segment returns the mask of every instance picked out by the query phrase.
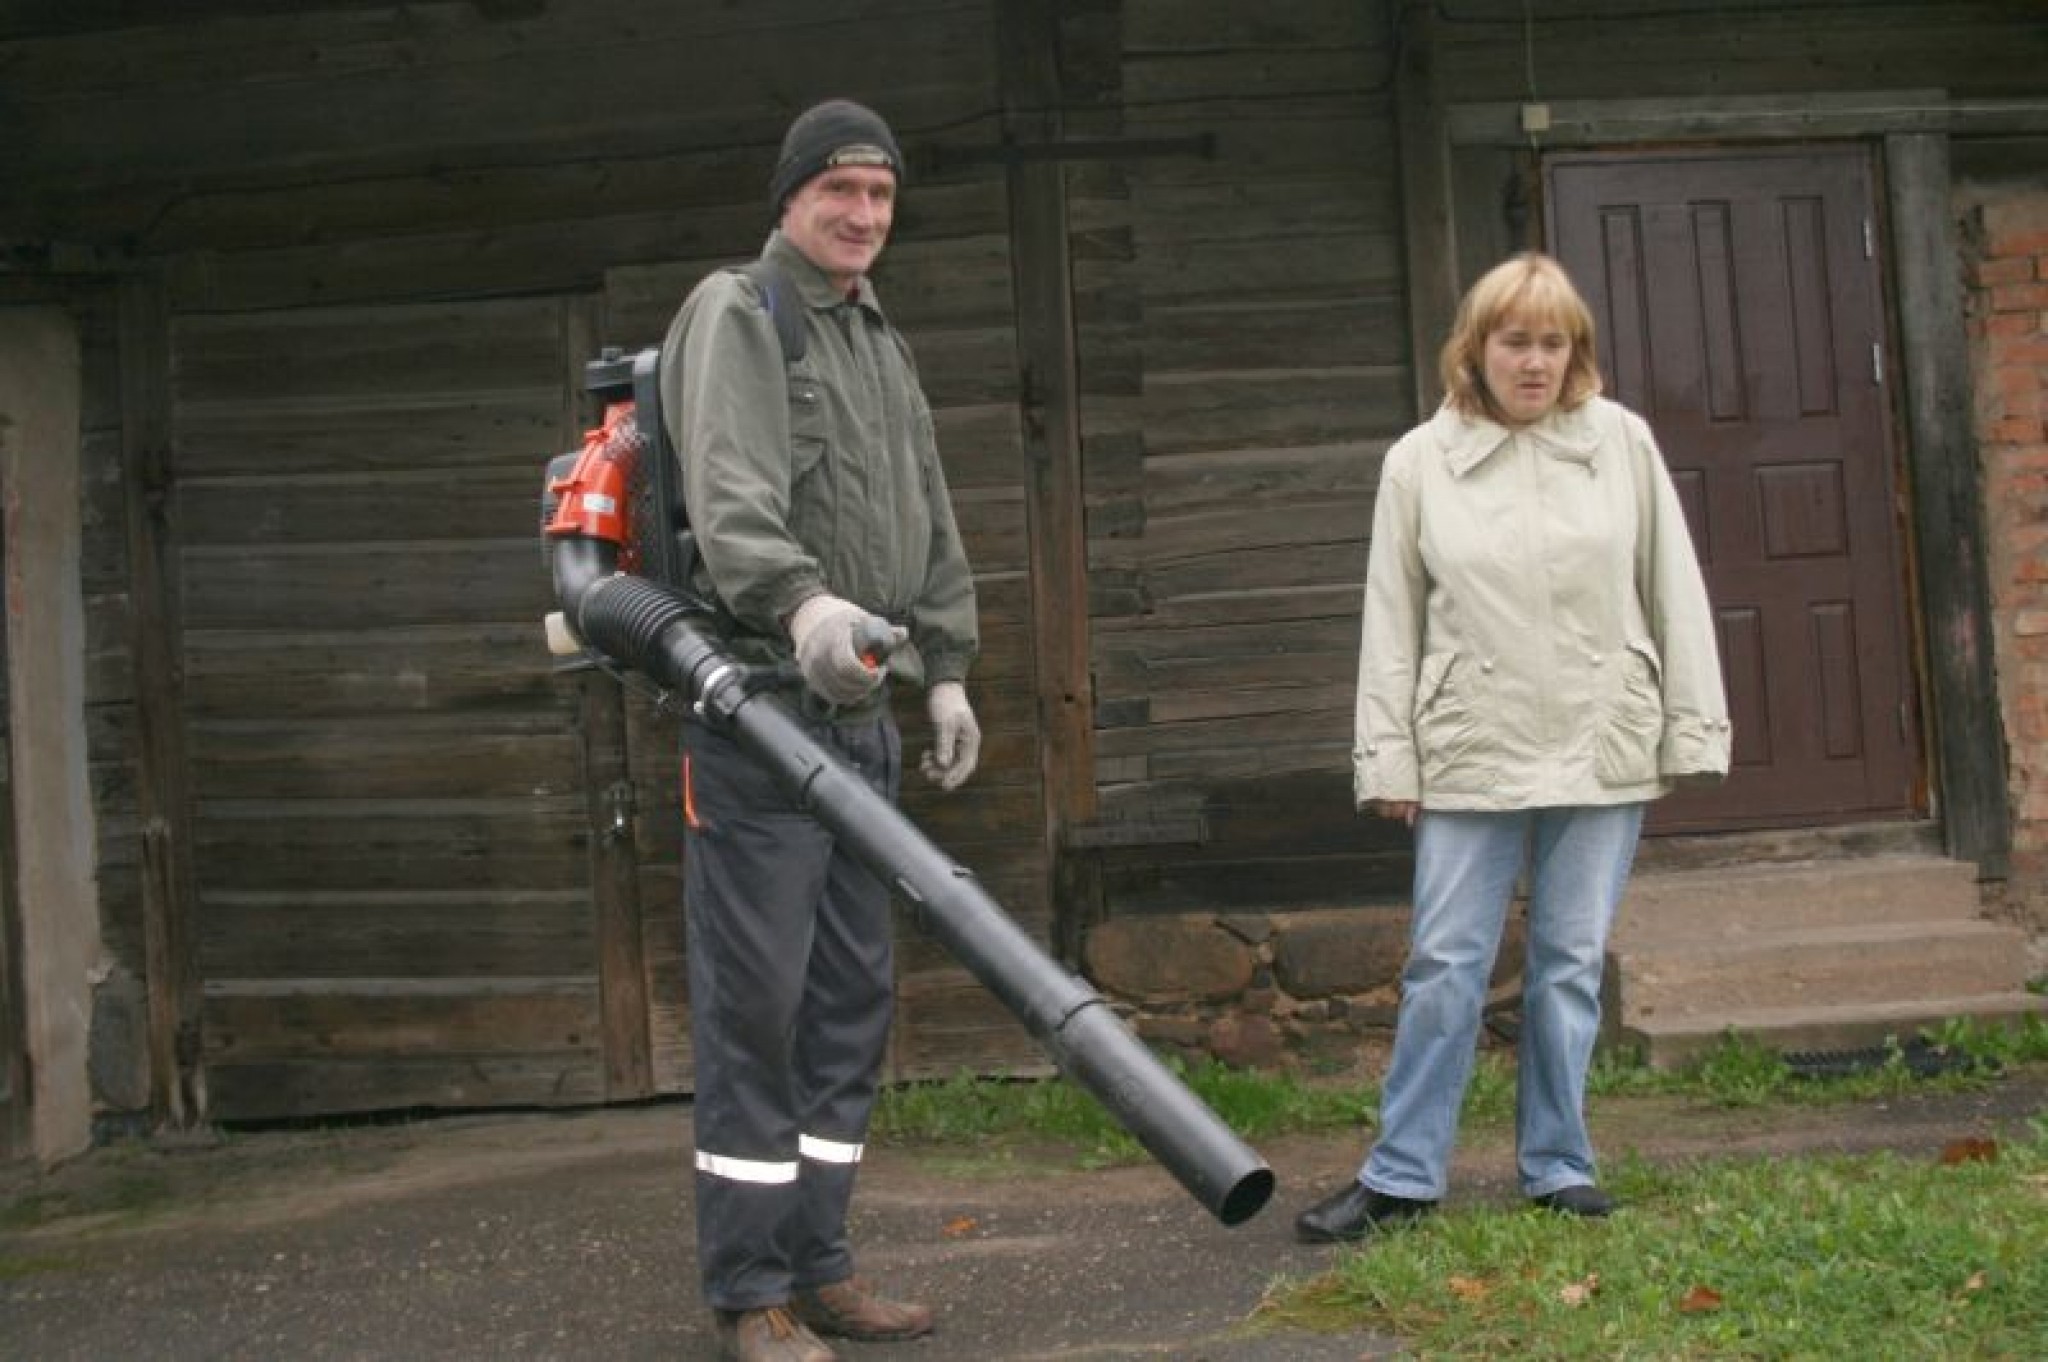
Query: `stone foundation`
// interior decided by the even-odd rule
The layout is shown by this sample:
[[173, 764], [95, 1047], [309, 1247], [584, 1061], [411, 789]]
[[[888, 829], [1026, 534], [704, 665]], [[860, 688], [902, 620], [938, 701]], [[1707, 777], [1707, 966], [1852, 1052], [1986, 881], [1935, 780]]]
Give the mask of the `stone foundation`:
[[[1118, 918], [1095, 928], [1084, 952], [1087, 976], [1150, 1045], [1194, 1062], [1211, 1058], [1235, 1067], [1267, 1069], [1350, 1063], [1361, 1047], [1391, 1040], [1409, 929], [1409, 909], [1400, 905], [1251, 914], [1193, 914]], [[1518, 988], [1525, 933], [1519, 913], [1511, 915], [1492, 979], [1495, 1001], [1510, 999]]]

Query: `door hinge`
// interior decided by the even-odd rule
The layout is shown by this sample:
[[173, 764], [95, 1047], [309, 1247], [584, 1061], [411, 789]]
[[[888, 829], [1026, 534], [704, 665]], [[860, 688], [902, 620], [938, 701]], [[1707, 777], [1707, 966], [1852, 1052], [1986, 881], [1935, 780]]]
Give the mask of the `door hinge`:
[[1863, 247], [1866, 260], [1875, 259], [1875, 241], [1873, 220], [1866, 215], [1862, 220], [1862, 229]]
[[1881, 387], [1885, 385], [1885, 374], [1882, 347], [1881, 342], [1871, 342], [1871, 357], [1873, 381], [1874, 385]]

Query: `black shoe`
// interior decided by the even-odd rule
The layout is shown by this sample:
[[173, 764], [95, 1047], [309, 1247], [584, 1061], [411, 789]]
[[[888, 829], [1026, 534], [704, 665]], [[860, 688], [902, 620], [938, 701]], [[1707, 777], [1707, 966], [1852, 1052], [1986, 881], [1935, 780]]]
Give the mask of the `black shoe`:
[[1530, 1198], [1533, 1205], [1551, 1211], [1583, 1218], [1606, 1218], [1615, 1210], [1616, 1204], [1612, 1198], [1594, 1185], [1572, 1185], [1550, 1193]]
[[1410, 1224], [1429, 1214], [1435, 1207], [1434, 1201], [1405, 1199], [1382, 1193], [1355, 1181], [1304, 1212], [1295, 1221], [1296, 1238], [1305, 1243], [1328, 1243], [1358, 1240], [1378, 1231]]

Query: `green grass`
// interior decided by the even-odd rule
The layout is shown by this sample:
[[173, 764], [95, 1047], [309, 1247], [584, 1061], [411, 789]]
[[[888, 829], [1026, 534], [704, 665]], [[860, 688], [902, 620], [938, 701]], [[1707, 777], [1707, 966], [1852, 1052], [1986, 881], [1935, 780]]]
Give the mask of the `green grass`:
[[1892, 1156], [1710, 1160], [1660, 1168], [1628, 1160], [1609, 1181], [1626, 1208], [1606, 1222], [1581, 1222], [1516, 1207], [1457, 1210], [1340, 1256], [1329, 1274], [1308, 1283], [1278, 1288], [1260, 1312], [1260, 1324], [1396, 1335], [1420, 1358], [2036, 1359], [2048, 1344], [2048, 1123], [2037, 1123], [2032, 1141], [1954, 1164]]
[[[1967, 1089], [1985, 1084], [2001, 1068], [2048, 1061], [2048, 1020], [2036, 1015], [2011, 1028], [1957, 1021], [1923, 1038], [1978, 1063], [1971, 1071], [1924, 1078], [1907, 1069], [1898, 1044], [1888, 1064], [1852, 1077], [1813, 1081], [1796, 1075], [1775, 1052], [1733, 1036], [1687, 1067], [1655, 1071], [1624, 1057], [1602, 1056], [1589, 1077], [1589, 1101], [1644, 1096], [1681, 1097], [1733, 1109], [1779, 1103], [1839, 1104], [1916, 1091]], [[999, 1080], [962, 1075], [945, 1081], [901, 1086], [882, 1093], [873, 1121], [876, 1137], [901, 1143], [944, 1145], [1048, 1142], [1072, 1146], [1083, 1164], [1139, 1159], [1144, 1153], [1085, 1091], [1065, 1080]], [[1371, 1128], [1378, 1108], [1378, 1090], [1373, 1084], [1333, 1082], [1292, 1074], [1235, 1070], [1212, 1061], [1190, 1066], [1169, 1060], [1168, 1067], [1247, 1141], [1277, 1135]], [[1513, 1121], [1514, 1075], [1512, 1056], [1492, 1050], [1480, 1055], [1467, 1093], [1461, 1127], [1468, 1132], [1502, 1131]]]
[[[1585, 1223], [1512, 1206], [1456, 1207], [1414, 1229], [1338, 1255], [1324, 1277], [1275, 1286], [1252, 1325], [1369, 1333], [1401, 1339], [1411, 1355], [1430, 1358], [1745, 1359], [2030, 1359], [2048, 1356], [2048, 1114], [2020, 1142], [1969, 1148], [1970, 1157], [1954, 1163], [1892, 1155], [1703, 1159], [1671, 1164], [1621, 1157], [1602, 1179], [1626, 1204], [1613, 1220]], [[1910, 1092], [1987, 1088], [2000, 1070], [2048, 1062], [2048, 1020], [2007, 1027], [1954, 1023], [1920, 1039], [1977, 1062], [1966, 1070], [1927, 1078], [1910, 1072], [1897, 1042], [1887, 1063], [1849, 1078], [1801, 1078], [1773, 1052], [1733, 1036], [1686, 1068], [1667, 1072], [1604, 1056], [1588, 1082], [1593, 1121], [1638, 1099], [1674, 1099], [1692, 1112], [1868, 1102]], [[962, 1078], [885, 1092], [875, 1122], [876, 1137], [1001, 1158], [1010, 1146], [1055, 1143], [1086, 1165], [1144, 1157], [1089, 1096], [1067, 1081], [1011, 1082]], [[1295, 1132], [1370, 1131], [1379, 1095], [1371, 1085], [1202, 1065], [1171, 1067], [1247, 1140]], [[1476, 1066], [1462, 1121], [1467, 1138], [1509, 1137], [1515, 1084], [1511, 1057], [1489, 1050]]]

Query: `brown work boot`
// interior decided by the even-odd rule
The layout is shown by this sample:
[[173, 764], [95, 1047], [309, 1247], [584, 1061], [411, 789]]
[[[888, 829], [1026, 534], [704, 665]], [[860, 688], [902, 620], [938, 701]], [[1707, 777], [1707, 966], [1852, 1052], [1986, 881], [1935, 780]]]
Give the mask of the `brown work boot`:
[[717, 1315], [722, 1357], [729, 1362], [838, 1362], [838, 1357], [784, 1305], [737, 1312], [719, 1311]]
[[867, 1342], [903, 1340], [923, 1336], [933, 1330], [933, 1312], [925, 1305], [890, 1300], [877, 1294], [860, 1278], [854, 1278], [812, 1289], [799, 1289], [792, 1297], [791, 1308], [795, 1315], [818, 1334]]

